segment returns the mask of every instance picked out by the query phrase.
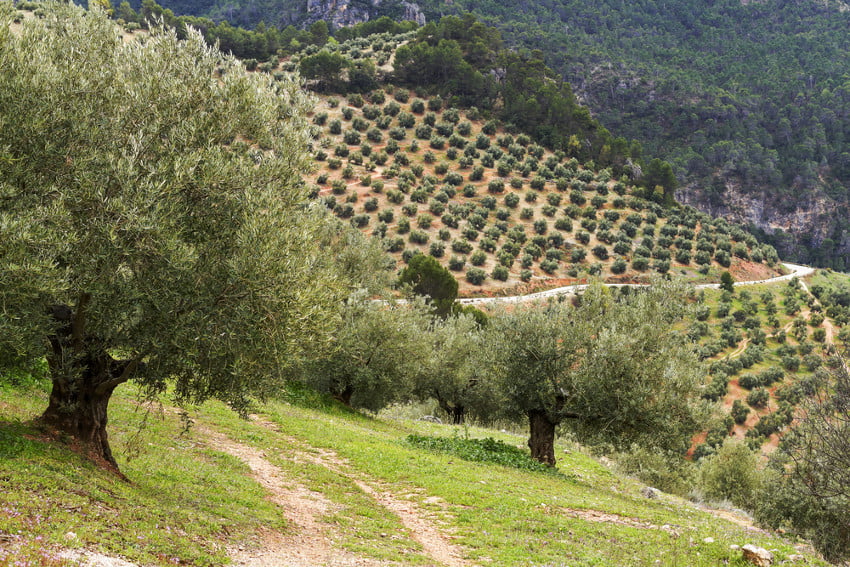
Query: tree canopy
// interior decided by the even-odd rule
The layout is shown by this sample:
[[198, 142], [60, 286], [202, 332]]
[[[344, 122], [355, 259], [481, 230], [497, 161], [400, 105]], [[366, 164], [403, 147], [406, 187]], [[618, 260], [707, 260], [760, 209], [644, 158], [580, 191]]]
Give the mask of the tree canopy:
[[574, 307], [567, 302], [519, 308], [493, 316], [489, 327], [494, 335], [494, 387], [502, 391], [506, 399], [503, 410], [508, 418], [528, 418], [531, 430], [529, 444], [534, 458], [555, 465], [554, 438], [557, 426], [563, 423], [584, 442], [627, 448], [633, 444], [684, 453], [692, 435], [704, 421], [703, 406], [699, 399], [702, 373], [694, 351], [684, 334], [674, 330], [674, 324], [687, 316], [686, 291], [681, 284], [657, 282], [648, 289], [618, 297], [600, 284], [592, 285]]
[[207, 46], [197, 32], [180, 41], [175, 32], [156, 28], [143, 40], [124, 43], [117, 28], [102, 12], [65, 5], [50, 6], [44, 18], [24, 20], [19, 33], [12, 33], [9, 5], [0, 6], [0, 276], [0, 364], [47, 357], [54, 388], [44, 422], [90, 443], [95, 454], [115, 464], [106, 439], [106, 405], [113, 388], [131, 378], [151, 393], [160, 392], [173, 380], [178, 401], [198, 401], [215, 396], [243, 411], [253, 398], [275, 391], [294, 354], [313, 342], [326, 340], [334, 324], [333, 307], [340, 303], [344, 286], [316, 244], [316, 233], [325, 218], [310, 206], [299, 176], [307, 166], [308, 131], [304, 117], [310, 102], [294, 78], [245, 73], [240, 63]]
[[436, 315], [444, 317], [452, 311], [458, 292], [458, 283], [454, 276], [433, 257], [425, 255], [418, 255], [413, 257], [405, 268], [400, 272], [399, 281], [400, 285], [410, 285], [413, 293], [417, 295], [426, 296], [431, 301]]

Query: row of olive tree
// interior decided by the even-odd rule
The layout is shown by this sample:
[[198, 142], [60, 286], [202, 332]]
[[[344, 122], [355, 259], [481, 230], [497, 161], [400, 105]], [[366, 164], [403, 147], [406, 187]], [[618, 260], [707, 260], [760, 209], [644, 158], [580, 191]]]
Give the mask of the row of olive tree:
[[483, 324], [467, 314], [433, 318], [433, 307], [420, 299], [402, 303], [375, 302], [363, 297], [352, 297], [346, 303], [334, 348], [306, 361], [303, 376], [308, 383], [350, 405], [376, 411], [394, 403], [433, 398], [456, 424], [469, 415], [488, 420], [497, 418], [529, 421], [531, 455], [542, 462], [555, 465], [554, 443], [558, 427], [563, 425], [585, 442], [604, 443], [621, 449], [637, 445], [684, 453], [693, 434], [704, 426], [708, 409], [699, 396], [704, 374], [688, 339], [676, 325], [688, 315], [687, 289], [679, 284], [660, 281], [649, 288], [623, 296], [597, 283], [574, 302], [554, 302], [496, 310]]

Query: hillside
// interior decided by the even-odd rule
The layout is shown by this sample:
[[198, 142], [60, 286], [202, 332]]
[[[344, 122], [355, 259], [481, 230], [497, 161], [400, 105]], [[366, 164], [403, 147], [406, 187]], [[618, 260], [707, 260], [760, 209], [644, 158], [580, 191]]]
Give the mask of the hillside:
[[841, 2], [695, 2], [687, 0], [625, 4], [609, 1], [591, 4], [566, 0], [512, 4], [460, 0], [449, 3], [427, 0], [416, 2], [320, 2], [246, 3], [234, 0], [209, 7], [162, 2], [179, 12], [223, 18], [250, 28], [262, 20], [267, 24], [303, 26], [322, 18], [335, 25], [349, 25], [382, 16], [436, 21], [444, 15], [471, 11], [481, 20], [502, 30], [507, 44], [541, 51], [549, 65], [561, 73], [604, 126], [617, 134], [640, 141], [648, 157], [661, 157], [673, 163], [682, 185], [678, 198], [704, 211], [753, 226], [789, 260], [843, 269], [850, 253], [843, 212], [847, 205], [850, 159], [848, 148], [848, 86], [844, 73], [850, 48], [845, 30], [850, 16]]
[[[717, 281], [721, 272], [729, 268], [738, 279], [763, 279], [779, 272], [776, 252], [740, 228], [687, 207], [671, 208], [647, 199], [664, 200], [662, 193], [649, 191], [625, 175], [617, 161], [605, 167], [584, 156], [591, 154], [605, 160], [604, 151], [579, 149], [570, 142], [584, 136], [579, 122], [575, 132], [565, 128], [552, 140], [572, 140], [554, 152], [514, 126], [489, 117], [479, 109], [396, 83], [401, 72], [393, 67], [397, 45], [410, 45], [411, 35], [380, 34], [306, 49], [282, 63], [284, 69], [301, 68], [309, 78], [308, 86], [321, 92], [355, 90], [347, 94], [320, 94], [312, 116], [316, 171], [309, 178], [315, 195], [336, 215], [381, 240], [400, 265], [419, 252], [436, 257], [464, 282], [464, 292], [517, 293], [543, 286], [553, 287], [599, 275], [610, 282], [646, 281], [650, 273], [672, 273], [696, 281]], [[374, 88], [361, 93], [337, 77], [339, 72], [312, 70], [321, 62], [327, 69], [335, 59], [341, 64], [375, 68]], [[555, 105], [554, 98], [542, 98], [541, 105]], [[605, 133], [598, 144], [612, 144]]]
[[[527, 457], [511, 456], [513, 466], [475, 462], [487, 458], [504, 458], [523, 438], [508, 433], [474, 428], [458, 428], [399, 418], [372, 418], [356, 414], [307, 393], [290, 392], [290, 403], [265, 404], [250, 421], [241, 421], [223, 405], [211, 404], [190, 411], [192, 428], [180, 434], [180, 417], [170, 406], [139, 405], [130, 391], [115, 399], [113, 437], [122, 450], [121, 466], [132, 482], [126, 483], [46, 439], [26, 423], [45, 402], [44, 384], [12, 387], [0, 381], [0, 528], [2, 565], [69, 565], [69, 558], [87, 557], [90, 565], [146, 565], [222, 565], [231, 560], [240, 565], [336, 565], [403, 566], [411, 565], [494, 566], [558, 564], [689, 565], [745, 564], [737, 547], [752, 543], [771, 550], [778, 561], [802, 565], [825, 565], [805, 548], [750, 527], [746, 519], [728, 512], [711, 513], [673, 496], [645, 497], [640, 483], [621, 476], [571, 444], [559, 444], [560, 473], [550, 474], [517, 468], [530, 466]], [[425, 443], [448, 450], [465, 450], [467, 456], [420, 448]], [[474, 441], [489, 437], [507, 444]]]
[[389, 87], [362, 97], [356, 94], [341, 104], [337, 97], [324, 97], [312, 118], [321, 128], [317, 138], [317, 172], [310, 179], [317, 184], [319, 198], [340, 217], [384, 241], [386, 249], [401, 262], [417, 252], [436, 257], [469, 284], [463, 289], [495, 291], [561, 285], [599, 275], [611, 282], [645, 281], [651, 272], [671, 272], [698, 281], [716, 281], [723, 268], [737, 272], [757, 267], [748, 277], [759, 280], [776, 273], [777, 254], [740, 229], [691, 210], [674, 211], [629, 194], [636, 192], [632, 184], [611, 178], [610, 170], [597, 170], [530, 142], [529, 136], [512, 135], [459, 109], [443, 109], [440, 99], [418, 99], [406, 89]]
[[[295, 69], [316, 58], [336, 56], [352, 65], [375, 65], [377, 82], [372, 91], [341, 94], [318, 93], [312, 114], [315, 170], [307, 179], [316, 198], [341, 219], [380, 241], [400, 269], [416, 254], [432, 255], [458, 278], [462, 296], [512, 296], [601, 278], [608, 283], [647, 283], [654, 273], [674, 275], [696, 284], [718, 281], [725, 270], [741, 281], [762, 280], [782, 273], [776, 252], [739, 227], [687, 207], [671, 207], [643, 198], [647, 191], [624, 175], [619, 178], [590, 160], [582, 162], [561, 150], [551, 151], [514, 127], [486, 117], [476, 108], [456, 106], [448, 99], [394, 83], [394, 50], [410, 42], [413, 34], [379, 33], [317, 48], [311, 47], [281, 63], [283, 69]], [[826, 356], [825, 337], [809, 340], [815, 329], [829, 324], [806, 307], [814, 299], [804, 288], [791, 288], [785, 282], [744, 288], [734, 295], [705, 289], [697, 297], [700, 319], [688, 331], [711, 368], [704, 398], [720, 402], [727, 417], [694, 444], [697, 457], [712, 453], [730, 434], [767, 454], [775, 450], [780, 433], [787, 427], [801, 398], [799, 393]], [[349, 88], [336, 75], [324, 73], [307, 86], [320, 91]], [[770, 383], [760, 383], [743, 377], [763, 372], [774, 375]], [[752, 389], [769, 388], [766, 400], [749, 399]], [[807, 322], [812, 330], [804, 336], [799, 320]]]
[[[731, 500], [771, 526], [800, 530], [832, 560], [845, 554], [841, 494], [830, 511], [791, 484], [785, 462], [767, 458], [794, 424], [804, 433], [814, 398], [844, 376], [836, 348], [849, 342], [850, 284], [845, 275], [781, 265], [776, 251], [740, 227], [673, 202], [674, 172], [666, 162], [641, 160], [638, 146], [604, 129], [535, 55], [503, 51], [495, 31], [466, 18], [448, 18], [425, 33], [396, 28], [375, 34], [356, 26], [344, 43], [328, 37], [265, 61], [225, 57], [179, 19], [140, 33], [135, 21], [124, 22], [125, 37], [104, 11], [56, 4], [23, 16], [2, 4], [3, 84], [4, 187], [0, 397], [1, 562], [58, 565], [84, 558], [62, 548], [85, 547], [98, 565], [119, 553], [133, 564], [359, 565], [600, 564], [743, 564], [740, 545], [753, 542], [772, 549], [780, 561], [817, 565], [816, 559], [737, 518], [744, 532], [620, 475], [628, 471], [646, 484], [695, 499]], [[581, 294], [484, 312], [456, 304], [455, 274], [468, 301], [587, 281]], [[394, 275], [428, 297], [393, 301]], [[528, 424], [530, 456], [515, 432]], [[312, 95], [289, 72], [300, 69]], [[770, 278], [790, 268], [801, 277]], [[431, 422], [450, 418], [463, 429]]]

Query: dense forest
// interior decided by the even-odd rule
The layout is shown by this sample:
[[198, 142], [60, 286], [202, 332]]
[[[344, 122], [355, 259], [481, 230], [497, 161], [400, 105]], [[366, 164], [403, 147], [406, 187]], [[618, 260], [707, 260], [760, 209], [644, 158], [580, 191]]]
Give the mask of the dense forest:
[[[639, 140], [647, 157], [660, 157], [671, 162], [680, 181], [680, 199], [709, 212], [750, 223], [787, 258], [844, 270], [849, 257], [846, 220], [839, 212], [846, 205], [850, 180], [850, 120], [850, 81], [846, 75], [850, 38], [846, 33], [850, 16], [833, 3], [771, 1], [755, 3], [732, 1], [705, 3], [688, 1], [624, 3], [607, 0], [591, 4], [569, 0], [518, 3], [423, 0], [417, 3], [429, 21], [468, 10], [486, 23], [500, 28], [508, 46], [541, 50], [548, 65], [560, 74], [607, 129], [627, 139]], [[163, 3], [182, 13], [202, 14], [244, 25], [308, 26], [316, 14], [308, 13], [306, 3], [283, 2], [274, 6], [233, 1], [206, 8], [200, 5]], [[351, 9], [361, 9], [370, 16], [399, 17], [400, 3], [349, 2]]]

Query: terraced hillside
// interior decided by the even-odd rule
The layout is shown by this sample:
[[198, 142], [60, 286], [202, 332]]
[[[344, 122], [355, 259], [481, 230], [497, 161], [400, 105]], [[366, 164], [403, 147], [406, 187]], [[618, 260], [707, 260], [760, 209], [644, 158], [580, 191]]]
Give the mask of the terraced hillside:
[[[697, 281], [715, 281], [726, 268], [743, 279], [761, 279], [778, 272], [776, 252], [740, 228], [685, 207], [668, 208], [644, 198], [629, 177], [614, 178], [611, 169], [597, 169], [593, 162], [581, 163], [563, 151], [552, 152], [510, 126], [484, 118], [479, 110], [453, 107], [439, 97], [417, 96], [416, 91], [386, 83], [368, 93], [320, 97], [313, 116], [317, 171], [310, 178], [317, 196], [340, 217], [383, 241], [387, 251], [403, 262], [416, 253], [431, 254], [460, 276], [468, 293], [506, 293], [581, 280], [598, 274], [608, 281], [644, 281], [651, 272], [678, 274]], [[338, 47], [339, 52], [364, 58], [377, 55], [376, 63], [388, 73], [387, 38], [377, 35], [350, 41]]]

